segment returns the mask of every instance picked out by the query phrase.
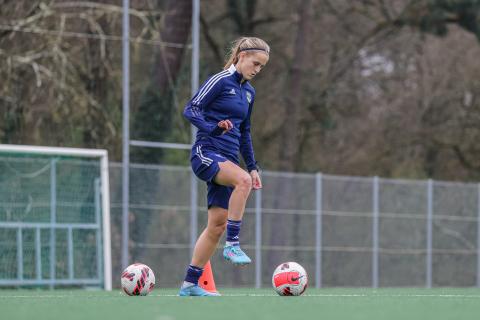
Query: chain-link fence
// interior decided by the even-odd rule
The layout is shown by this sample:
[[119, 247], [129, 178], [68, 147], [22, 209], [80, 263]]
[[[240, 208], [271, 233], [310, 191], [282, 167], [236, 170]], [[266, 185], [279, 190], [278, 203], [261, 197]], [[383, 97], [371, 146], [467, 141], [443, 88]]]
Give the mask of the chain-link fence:
[[[241, 238], [243, 247], [254, 260], [253, 265], [245, 268], [237, 268], [223, 261], [219, 249], [211, 260], [217, 286], [270, 286], [272, 272], [277, 265], [285, 261], [295, 261], [303, 265], [309, 274], [311, 286], [475, 286], [479, 284], [479, 213], [479, 185], [446, 182], [333, 176], [329, 175], [263, 172], [264, 189], [251, 193], [242, 225]], [[186, 167], [130, 165], [130, 234], [129, 249], [131, 262], [140, 261], [149, 265], [155, 270], [160, 287], [177, 287], [183, 279], [185, 268], [190, 260], [190, 226], [191, 222], [190, 203], [190, 187], [191, 169]], [[110, 171], [112, 202], [112, 231], [113, 283], [118, 285], [121, 268], [121, 165], [112, 163]], [[199, 183], [198, 235], [206, 225], [206, 187]]]

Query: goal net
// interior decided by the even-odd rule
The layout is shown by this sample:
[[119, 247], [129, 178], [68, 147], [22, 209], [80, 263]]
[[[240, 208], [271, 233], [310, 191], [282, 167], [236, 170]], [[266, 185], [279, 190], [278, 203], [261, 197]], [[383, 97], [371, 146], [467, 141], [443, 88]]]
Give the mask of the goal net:
[[107, 150], [24, 146], [14, 145], [0, 145], [0, 286], [6, 287], [33, 286], [48, 286], [52, 288], [67, 286], [92, 287], [100, 287], [111, 291], [111, 257], [108, 159]]

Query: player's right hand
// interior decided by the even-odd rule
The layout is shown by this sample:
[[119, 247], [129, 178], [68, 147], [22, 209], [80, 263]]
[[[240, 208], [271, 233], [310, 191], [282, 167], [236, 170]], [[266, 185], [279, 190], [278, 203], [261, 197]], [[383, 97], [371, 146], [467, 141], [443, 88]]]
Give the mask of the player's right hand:
[[233, 124], [230, 120], [226, 119], [228, 120], [223, 120], [218, 123], [218, 127], [219, 127], [225, 130], [221, 133], [224, 134], [229, 131], [233, 128]]

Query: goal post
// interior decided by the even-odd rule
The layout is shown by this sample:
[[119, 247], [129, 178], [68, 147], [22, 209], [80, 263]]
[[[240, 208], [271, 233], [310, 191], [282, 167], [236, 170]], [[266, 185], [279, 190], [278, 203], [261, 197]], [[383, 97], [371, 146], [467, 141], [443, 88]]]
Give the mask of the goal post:
[[0, 235], [0, 250], [4, 253], [0, 259], [0, 286], [48, 286], [52, 287], [65, 285], [98, 286], [108, 290], [112, 290], [109, 175], [108, 154], [107, 150], [0, 144]]

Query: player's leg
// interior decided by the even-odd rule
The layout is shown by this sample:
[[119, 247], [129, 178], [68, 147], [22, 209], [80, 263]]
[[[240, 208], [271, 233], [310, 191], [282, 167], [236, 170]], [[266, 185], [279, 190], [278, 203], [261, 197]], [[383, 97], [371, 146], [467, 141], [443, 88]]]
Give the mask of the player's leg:
[[202, 233], [198, 239], [195, 246], [191, 262], [192, 265], [199, 266], [203, 267], [210, 259], [214, 252], [218, 244], [220, 239], [224, 232], [226, 228], [227, 218], [227, 210], [219, 207], [214, 206], [208, 209], [208, 219], [207, 226]]
[[225, 186], [230, 186], [234, 188], [230, 196], [228, 204], [228, 209], [227, 232], [226, 243], [223, 254], [225, 259], [236, 265], [243, 265], [251, 263], [251, 259], [240, 249], [240, 245], [239, 236], [246, 203], [252, 187], [252, 180], [249, 174], [242, 169], [237, 165], [230, 161], [218, 162], [220, 169], [214, 179], [215, 183]]
[[226, 186], [232, 186], [234, 189], [230, 197], [228, 208], [228, 219], [233, 220], [242, 220], [247, 200], [252, 188], [252, 180], [250, 176], [247, 172], [231, 161], [218, 162], [220, 169], [214, 179], [215, 183]]
[[200, 296], [217, 295], [208, 292], [198, 286], [198, 280], [203, 272], [203, 268], [213, 254], [217, 246], [219, 241], [225, 230], [227, 218], [227, 211], [226, 209], [214, 206], [208, 209], [208, 219], [207, 226], [199, 237], [194, 248], [192, 259], [190, 264], [187, 270], [185, 278], [180, 291], [180, 296]]

